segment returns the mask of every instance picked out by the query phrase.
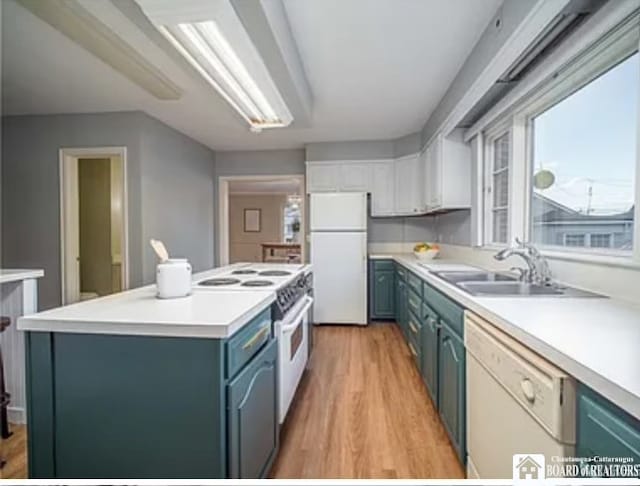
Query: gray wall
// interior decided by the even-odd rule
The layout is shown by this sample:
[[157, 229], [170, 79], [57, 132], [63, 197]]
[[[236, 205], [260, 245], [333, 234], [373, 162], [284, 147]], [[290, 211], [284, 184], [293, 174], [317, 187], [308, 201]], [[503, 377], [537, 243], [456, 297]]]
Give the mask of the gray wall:
[[156, 257], [149, 245], [149, 238], [161, 239], [172, 256], [188, 258], [195, 272], [212, 268], [215, 260], [214, 229], [214, 152], [207, 147], [180, 133], [154, 118], [144, 117], [141, 127], [141, 169], [142, 211], [140, 220], [142, 229], [143, 281], [147, 283], [155, 281]]
[[[125, 146], [127, 150], [128, 206], [131, 215], [139, 215], [141, 211], [140, 176], [140, 126], [144, 115], [137, 113], [111, 113], [105, 114], [29, 116], [3, 117], [2, 125], [2, 267], [43, 268], [46, 276], [39, 281], [39, 308], [46, 309], [59, 305], [61, 301], [59, 171], [59, 149], [65, 147]], [[142, 260], [138, 257], [142, 234], [139, 218], [131, 217], [129, 221], [129, 239], [131, 256], [130, 269], [130, 279], [132, 286], [140, 285], [142, 281]]]
[[[192, 251], [193, 239], [203, 238], [203, 247], [209, 245], [209, 250], [199, 250], [189, 256], [199, 268], [213, 263], [212, 247], [213, 229], [212, 219], [197, 220], [189, 214], [169, 208], [166, 215], [166, 206], [186, 198], [188, 208], [193, 210], [198, 204], [207, 205], [212, 216], [213, 194], [212, 167], [208, 173], [205, 168], [205, 157], [213, 164], [213, 153], [199, 144], [139, 112], [121, 112], [96, 114], [14, 116], [2, 118], [2, 267], [44, 268], [45, 277], [39, 281], [40, 309], [48, 309], [61, 303], [59, 174], [59, 149], [65, 147], [125, 146], [127, 150], [127, 179], [129, 226], [130, 285], [134, 288], [152, 280], [149, 270], [151, 259], [147, 238], [156, 231], [162, 220], [180, 221], [175, 234], [169, 235], [168, 245], [174, 245], [177, 251]], [[172, 153], [163, 139], [177, 141], [180, 148]], [[143, 166], [144, 172], [146, 195], [143, 196]], [[201, 177], [194, 187], [195, 177]], [[157, 151], [155, 144], [163, 148]]]
[[224, 176], [257, 175], [305, 175], [305, 153], [304, 149], [293, 149], [291, 150], [236, 151], [226, 151], [216, 152], [215, 161], [215, 177]]
[[461, 210], [438, 215], [382, 218], [369, 218], [368, 225], [368, 243], [414, 243], [423, 241], [432, 242], [439, 242], [460, 245], [471, 245], [471, 225], [470, 210]]
[[421, 136], [419, 131], [393, 140], [367, 141], [331, 142], [323, 142], [306, 144], [306, 160], [313, 161], [350, 160], [364, 160], [387, 159], [398, 157], [415, 153], [421, 151]]
[[390, 140], [385, 141], [364, 141], [342, 142], [332, 142], [310, 143], [306, 145], [306, 160], [312, 161], [335, 160], [357, 160], [388, 159], [394, 157], [394, 143]]

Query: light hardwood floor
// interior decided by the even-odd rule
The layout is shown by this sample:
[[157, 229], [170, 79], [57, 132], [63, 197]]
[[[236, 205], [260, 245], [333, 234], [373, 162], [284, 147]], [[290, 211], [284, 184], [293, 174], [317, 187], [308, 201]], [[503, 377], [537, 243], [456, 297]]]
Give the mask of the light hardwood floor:
[[[315, 347], [309, 369], [304, 376], [281, 433], [280, 451], [271, 472], [272, 478], [398, 478], [402, 479], [463, 478], [464, 474], [424, 386], [400, 331], [395, 324], [377, 323], [366, 327], [346, 326], [322, 326], [314, 328]], [[2, 454], [8, 461], [4, 469], [0, 470], [0, 478], [27, 478], [25, 426], [13, 426], [14, 435], [2, 443]]]
[[26, 432], [26, 427], [23, 425], [11, 425], [12, 436], [5, 440], [0, 439], [0, 457], [3, 457], [7, 462], [4, 467], [0, 471], [0, 479], [27, 479], [27, 473], [26, 444], [27, 443]]
[[315, 347], [309, 369], [304, 377], [281, 433], [280, 453], [271, 471], [272, 478], [422, 478], [463, 478], [464, 474], [410, 354], [398, 327], [394, 324], [376, 323], [366, 327], [346, 326], [321, 326], [315, 328]]

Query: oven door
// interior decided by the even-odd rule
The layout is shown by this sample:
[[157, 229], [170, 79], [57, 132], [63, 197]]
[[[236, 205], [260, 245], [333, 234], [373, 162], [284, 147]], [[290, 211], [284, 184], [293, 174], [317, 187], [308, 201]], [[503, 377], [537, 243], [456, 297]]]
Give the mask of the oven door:
[[278, 333], [279, 361], [278, 365], [280, 394], [279, 399], [279, 419], [282, 424], [289, 408], [305, 368], [308, 357], [309, 310], [313, 302], [311, 297], [305, 296], [299, 305], [294, 306], [277, 325]]

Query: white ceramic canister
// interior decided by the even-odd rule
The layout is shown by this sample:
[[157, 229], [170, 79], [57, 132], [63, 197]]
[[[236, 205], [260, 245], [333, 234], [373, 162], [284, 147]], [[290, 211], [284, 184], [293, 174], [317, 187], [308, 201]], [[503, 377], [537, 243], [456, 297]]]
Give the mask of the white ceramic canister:
[[158, 264], [156, 273], [157, 297], [163, 299], [178, 298], [190, 295], [192, 287], [192, 268], [187, 259], [179, 258], [171, 258], [163, 262]]

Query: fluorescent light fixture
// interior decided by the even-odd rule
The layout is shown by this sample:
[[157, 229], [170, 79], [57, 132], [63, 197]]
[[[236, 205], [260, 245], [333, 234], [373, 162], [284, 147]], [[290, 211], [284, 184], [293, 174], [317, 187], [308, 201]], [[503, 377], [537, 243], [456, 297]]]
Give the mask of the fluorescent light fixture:
[[218, 91], [229, 104], [249, 123], [252, 130], [257, 131], [266, 128], [286, 127], [294, 119], [274, 86], [268, 86], [271, 97], [275, 102], [271, 102], [263, 92], [231, 45], [224, 36], [214, 20], [206, 20], [198, 22], [179, 23], [175, 25], [159, 25], [158, 29], [209, 84]]

